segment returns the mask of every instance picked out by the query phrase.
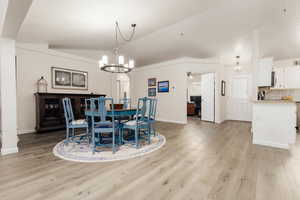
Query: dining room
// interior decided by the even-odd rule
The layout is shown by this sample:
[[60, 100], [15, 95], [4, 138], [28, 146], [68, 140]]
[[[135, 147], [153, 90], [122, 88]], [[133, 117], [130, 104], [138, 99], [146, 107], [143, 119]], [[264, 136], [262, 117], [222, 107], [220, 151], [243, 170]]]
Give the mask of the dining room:
[[[299, 1], [246, 0], [242, 3], [237, 0], [224, 1], [220, 0], [128, 0], [124, 1], [76, 0], [0, 0], [0, 200], [106, 199], [139, 200], [143, 199], [180, 200], [184, 199], [257, 200], [300, 200], [299, 147], [297, 109], [296, 103], [300, 103], [299, 60]], [[283, 145], [279, 136], [285, 136]]]

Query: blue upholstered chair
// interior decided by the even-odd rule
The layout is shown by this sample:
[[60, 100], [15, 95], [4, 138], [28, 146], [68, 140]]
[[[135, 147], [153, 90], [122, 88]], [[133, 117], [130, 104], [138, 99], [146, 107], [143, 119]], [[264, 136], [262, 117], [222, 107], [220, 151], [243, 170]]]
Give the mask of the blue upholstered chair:
[[146, 111], [150, 111], [150, 98], [145, 97], [143, 98], [139, 98], [136, 112], [135, 119], [127, 122], [123, 124], [122, 131], [122, 141], [126, 143], [130, 143], [130, 142], [131, 141], [126, 141], [123, 137], [123, 131], [126, 129], [130, 130], [134, 130], [134, 141], [132, 142], [131, 143], [134, 143], [137, 149], [138, 147], [139, 149], [139, 139], [141, 135], [140, 133], [143, 132], [147, 137], [148, 142], [150, 145], [151, 139], [151, 135], [150, 124], [148, 123], [148, 119], [149, 113]]
[[[102, 97], [98, 98], [93, 98], [89, 100], [90, 102], [90, 109], [94, 110], [94, 114], [91, 118], [91, 128], [92, 138], [91, 136], [92, 150], [94, 154], [97, 146], [104, 146], [111, 145], [113, 153], [117, 152], [116, 151], [116, 136], [120, 127], [119, 126], [119, 125], [115, 119], [114, 112], [114, 107], [112, 106], [110, 113], [112, 113], [108, 116], [107, 112], [106, 105], [110, 105], [108, 104], [114, 105], [113, 99], [111, 98], [107, 98]], [[106, 133], [111, 133], [111, 137], [104, 137], [103, 134]], [[105, 141], [110, 140], [111, 142], [107, 144], [106, 145]], [[107, 119], [110, 117], [111, 121]], [[120, 138], [120, 133], [119, 135], [119, 140]]]
[[[86, 129], [86, 133], [88, 133], [88, 124], [86, 120], [84, 119], [75, 120], [74, 117], [72, 106], [70, 98], [63, 98], [62, 103], [63, 103], [64, 113], [66, 124], [66, 142], [69, 142], [71, 138], [74, 141], [73, 139], [75, 138], [75, 129], [81, 128], [80, 129], [84, 128]], [[71, 135], [70, 134], [70, 129], [72, 130]], [[76, 140], [76, 142], [79, 142], [81, 140]], [[81, 138], [83, 137], [82, 135]]]
[[120, 103], [123, 104], [123, 109], [130, 109], [131, 107], [131, 99], [129, 98], [122, 98], [124, 99], [120, 99]]

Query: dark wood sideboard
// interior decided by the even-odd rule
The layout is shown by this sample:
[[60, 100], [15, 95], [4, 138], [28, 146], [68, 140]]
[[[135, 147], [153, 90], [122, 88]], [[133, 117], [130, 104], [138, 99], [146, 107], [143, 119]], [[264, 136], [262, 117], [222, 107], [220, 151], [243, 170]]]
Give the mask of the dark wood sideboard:
[[85, 118], [84, 112], [85, 108], [85, 99], [90, 98], [95, 98], [103, 96], [107, 96], [103, 94], [81, 94], [59, 93], [35, 93], [36, 107], [36, 132], [38, 133], [48, 131], [60, 130], [65, 128], [65, 124], [64, 111], [62, 103], [62, 98], [69, 97], [71, 100], [72, 106], [75, 119], [80, 119]]

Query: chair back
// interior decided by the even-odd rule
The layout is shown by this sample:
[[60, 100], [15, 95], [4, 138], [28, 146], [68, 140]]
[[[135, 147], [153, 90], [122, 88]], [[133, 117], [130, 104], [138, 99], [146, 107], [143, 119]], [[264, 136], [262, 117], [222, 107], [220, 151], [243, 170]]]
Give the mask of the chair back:
[[107, 110], [106, 106], [107, 104], [114, 105], [113, 98], [110, 98], [100, 97], [98, 98], [92, 98], [85, 101], [89, 104], [90, 104], [90, 109], [93, 110], [94, 115], [92, 117], [92, 123], [95, 123], [95, 120], [96, 116], [100, 120], [96, 123], [101, 125], [101, 124], [105, 125], [112, 124], [114, 127], [114, 123], [111, 123], [115, 121], [114, 110], [114, 106], [111, 106], [111, 115], [108, 116], [111, 117], [112, 121], [112, 122], [107, 120]]
[[124, 104], [123, 105], [123, 109], [130, 109], [131, 107], [131, 99], [129, 98], [122, 98], [124, 99], [120, 99], [120, 103]]
[[143, 98], [139, 98], [138, 101], [136, 113], [136, 121], [143, 121], [147, 120], [148, 116], [149, 116], [150, 104], [150, 98], [145, 97]]
[[150, 99], [150, 103], [149, 118], [151, 120], [155, 120], [156, 114], [157, 103], [157, 99], [151, 98]]
[[70, 98], [63, 98], [62, 101], [64, 110], [64, 114], [66, 122], [67, 127], [69, 123], [74, 120], [74, 116], [72, 108], [72, 106]]

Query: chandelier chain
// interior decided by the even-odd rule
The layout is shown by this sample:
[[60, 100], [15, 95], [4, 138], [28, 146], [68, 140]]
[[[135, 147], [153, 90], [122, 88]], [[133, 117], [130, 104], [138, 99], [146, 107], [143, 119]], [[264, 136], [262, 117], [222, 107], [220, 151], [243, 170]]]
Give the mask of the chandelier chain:
[[128, 39], [123, 35], [120, 29], [118, 22], [116, 22], [116, 38], [118, 41], [117, 33], [119, 33], [121, 37], [124, 41], [129, 42], [132, 40], [135, 34], [135, 31], [136, 27], [133, 23], [132, 28], [133, 28], [130, 36]]

